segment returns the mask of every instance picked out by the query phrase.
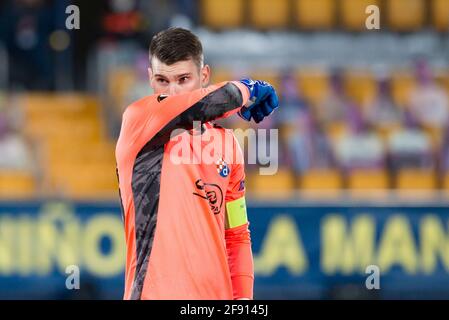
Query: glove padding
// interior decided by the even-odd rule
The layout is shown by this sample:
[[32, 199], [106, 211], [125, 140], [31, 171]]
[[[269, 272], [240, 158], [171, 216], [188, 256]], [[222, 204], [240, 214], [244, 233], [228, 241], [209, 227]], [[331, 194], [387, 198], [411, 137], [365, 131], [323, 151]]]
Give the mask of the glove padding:
[[245, 105], [241, 109], [238, 113], [240, 117], [249, 122], [252, 118], [257, 123], [261, 122], [264, 118], [272, 113], [279, 105], [277, 94], [273, 86], [268, 83], [264, 81], [247, 79], [243, 79], [239, 81], [248, 87], [250, 94], [249, 100], [249, 104]]

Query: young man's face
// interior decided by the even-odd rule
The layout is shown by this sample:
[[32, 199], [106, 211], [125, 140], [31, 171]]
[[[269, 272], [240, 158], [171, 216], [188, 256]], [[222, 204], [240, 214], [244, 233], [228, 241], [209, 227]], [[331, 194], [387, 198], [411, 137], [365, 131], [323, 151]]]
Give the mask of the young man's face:
[[151, 61], [151, 66], [148, 70], [149, 74], [150, 85], [155, 94], [161, 94], [174, 95], [192, 91], [207, 86], [209, 81], [210, 69], [208, 65], [199, 68], [192, 59], [177, 62], [171, 65], [167, 65], [154, 56]]

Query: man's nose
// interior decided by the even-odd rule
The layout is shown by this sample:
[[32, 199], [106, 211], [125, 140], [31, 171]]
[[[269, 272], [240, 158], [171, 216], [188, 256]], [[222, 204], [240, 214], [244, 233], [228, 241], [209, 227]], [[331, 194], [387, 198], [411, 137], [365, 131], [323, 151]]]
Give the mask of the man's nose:
[[169, 88], [169, 94], [172, 95], [176, 95], [178, 91], [178, 88], [176, 84], [171, 84]]

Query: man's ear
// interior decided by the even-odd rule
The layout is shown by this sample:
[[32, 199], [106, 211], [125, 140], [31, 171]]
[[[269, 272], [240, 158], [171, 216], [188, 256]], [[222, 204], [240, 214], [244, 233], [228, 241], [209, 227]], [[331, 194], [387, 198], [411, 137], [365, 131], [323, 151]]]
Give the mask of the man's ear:
[[151, 67], [148, 68], [149, 83], [151, 88], [153, 88], [152, 82], [153, 78], [153, 73]]
[[209, 65], [205, 65], [201, 70], [201, 83], [202, 87], [206, 87], [209, 85], [210, 77], [210, 69]]

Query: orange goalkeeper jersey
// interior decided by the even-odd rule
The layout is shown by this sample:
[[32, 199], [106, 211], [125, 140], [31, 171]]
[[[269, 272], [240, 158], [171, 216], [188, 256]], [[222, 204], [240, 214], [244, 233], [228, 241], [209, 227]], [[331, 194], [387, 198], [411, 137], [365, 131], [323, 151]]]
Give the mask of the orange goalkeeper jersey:
[[[124, 299], [234, 299], [242, 296], [252, 298], [253, 269], [248, 224], [240, 212], [246, 215], [243, 161], [241, 150], [232, 133], [218, 126], [212, 125], [209, 121], [236, 113], [248, 100], [248, 89], [238, 82], [225, 82], [184, 94], [172, 96], [151, 95], [132, 104], [124, 111], [121, 130], [116, 149], [117, 172], [125, 231], [126, 249], [125, 291]], [[202, 160], [204, 151], [210, 144], [213, 137], [223, 139], [221, 144], [213, 143], [212, 161], [202, 161], [180, 162], [177, 157], [181, 141], [189, 141], [188, 148], [183, 147], [183, 151], [190, 149], [191, 159]], [[192, 130], [194, 121], [202, 122], [201, 130]], [[200, 138], [201, 149], [194, 145], [195, 138]], [[175, 129], [182, 129], [174, 137], [170, 138]], [[233, 211], [241, 211], [234, 216], [230, 215]]]

